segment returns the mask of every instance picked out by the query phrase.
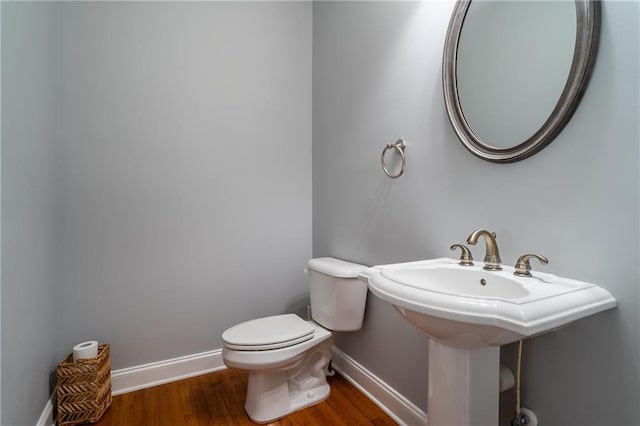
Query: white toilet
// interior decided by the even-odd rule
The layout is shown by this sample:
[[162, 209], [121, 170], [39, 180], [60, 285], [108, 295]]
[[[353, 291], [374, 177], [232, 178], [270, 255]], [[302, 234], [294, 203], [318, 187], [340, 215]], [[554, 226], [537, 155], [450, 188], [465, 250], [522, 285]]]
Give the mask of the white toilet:
[[227, 329], [222, 335], [224, 345], [222, 355], [224, 362], [229, 368], [248, 371], [249, 377], [245, 409], [250, 418], [256, 423], [267, 423], [325, 400], [329, 397], [330, 389], [326, 379], [327, 367], [331, 358], [334, 331], [355, 331], [361, 328], [366, 304], [367, 284], [357, 279], [358, 274], [369, 267], [332, 258], [318, 258], [309, 260], [307, 271], [310, 291], [312, 321], [305, 321], [293, 313], [250, 320]]

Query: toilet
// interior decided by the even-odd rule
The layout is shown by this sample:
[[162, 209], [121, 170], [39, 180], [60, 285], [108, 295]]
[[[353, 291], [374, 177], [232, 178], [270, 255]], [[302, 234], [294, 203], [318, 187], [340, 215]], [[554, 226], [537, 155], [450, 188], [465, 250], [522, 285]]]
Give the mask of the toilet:
[[223, 344], [222, 358], [226, 366], [232, 369], [247, 371], [249, 375], [245, 409], [251, 420], [257, 423], [267, 423], [328, 399], [330, 391], [326, 378], [328, 365], [331, 359], [334, 332], [360, 330], [363, 320], [367, 294], [367, 284], [357, 279], [358, 274], [369, 267], [333, 258], [326, 257], [309, 260], [306, 271], [309, 285], [312, 320], [305, 320], [294, 314], [284, 314], [251, 320], [231, 327], [222, 334]]

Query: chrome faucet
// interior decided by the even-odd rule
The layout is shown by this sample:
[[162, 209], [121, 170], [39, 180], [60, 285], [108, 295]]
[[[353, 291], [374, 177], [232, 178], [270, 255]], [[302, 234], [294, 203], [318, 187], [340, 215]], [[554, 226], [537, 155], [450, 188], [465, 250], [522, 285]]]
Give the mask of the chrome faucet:
[[471, 234], [467, 239], [467, 244], [475, 245], [480, 236], [484, 237], [486, 245], [486, 254], [484, 260], [485, 264], [483, 269], [488, 270], [502, 270], [500, 265], [501, 261], [496, 241], [496, 234], [483, 229], [478, 229]]

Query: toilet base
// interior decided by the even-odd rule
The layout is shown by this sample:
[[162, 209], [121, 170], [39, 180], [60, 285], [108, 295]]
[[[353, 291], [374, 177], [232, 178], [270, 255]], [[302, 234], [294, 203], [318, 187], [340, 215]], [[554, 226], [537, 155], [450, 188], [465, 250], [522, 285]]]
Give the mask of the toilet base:
[[254, 371], [249, 374], [248, 386], [245, 410], [250, 418], [257, 423], [268, 423], [300, 410], [319, 403], [327, 399], [330, 393], [330, 388], [326, 380], [326, 370], [331, 358], [331, 348], [333, 340], [331, 337], [304, 354], [296, 368], [279, 370]]
[[[245, 405], [245, 410], [252, 421], [263, 424], [271, 422], [290, 414], [324, 401], [329, 397], [330, 392], [330, 388], [328, 384], [321, 385], [305, 391], [297, 391], [291, 392], [286, 381], [282, 381], [282, 377], [275, 377], [264, 380], [250, 377], [254, 379], [254, 386], [248, 390], [247, 399]], [[280, 384], [274, 387], [268, 386], [271, 380]], [[266, 388], [262, 387], [266, 384]]]

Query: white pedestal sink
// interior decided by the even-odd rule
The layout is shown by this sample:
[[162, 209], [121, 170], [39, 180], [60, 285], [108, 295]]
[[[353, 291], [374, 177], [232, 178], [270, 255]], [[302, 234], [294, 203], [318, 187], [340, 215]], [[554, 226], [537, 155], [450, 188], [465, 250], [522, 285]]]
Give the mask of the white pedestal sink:
[[368, 283], [369, 289], [377, 296], [391, 303], [405, 319], [429, 337], [428, 426], [494, 426], [498, 425], [499, 346], [561, 328], [576, 320], [615, 307], [617, 303], [610, 293], [597, 285], [536, 272], [533, 277], [513, 276], [514, 268], [503, 266], [503, 271], [484, 271], [482, 261], [473, 266], [459, 266], [457, 260], [445, 258], [431, 260], [375, 266], [361, 273], [360, 278]]

